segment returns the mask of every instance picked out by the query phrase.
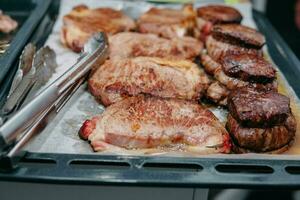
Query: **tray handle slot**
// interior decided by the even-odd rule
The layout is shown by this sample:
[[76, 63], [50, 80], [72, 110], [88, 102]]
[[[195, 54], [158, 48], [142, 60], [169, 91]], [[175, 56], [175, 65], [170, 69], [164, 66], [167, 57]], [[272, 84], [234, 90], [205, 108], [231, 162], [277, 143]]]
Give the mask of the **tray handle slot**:
[[69, 162], [69, 166], [72, 168], [81, 169], [106, 169], [113, 170], [128, 169], [130, 168], [130, 164], [126, 162], [120, 162], [104, 161], [86, 160], [71, 160], [73, 161]]
[[47, 168], [54, 167], [58, 164], [57, 163], [56, 161], [52, 159], [32, 158], [27, 158], [25, 157], [20, 160], [19, 165], [20, 167], [33, 168]]
[[236, 164], [218, 164], [215, 168], [218, 172], [225, 173], [231, 173], [250, 174], [270, 174], [274, 173], [274, 169], [272, 167], [264, 165], [254, 165]]
[[200, 164], [188, 163], [150, 163], [148, 162], [143, 165], [143, 167], [144, 169], [149, 170], [161, 171], [178, 172], [199, 172], [203, 170], [203, 166], [199, 165]]
[[300, 175], [300, 166], [287, 166], [286, 168], [285, 166], [285, 171], [290, 174], [295, 175]]

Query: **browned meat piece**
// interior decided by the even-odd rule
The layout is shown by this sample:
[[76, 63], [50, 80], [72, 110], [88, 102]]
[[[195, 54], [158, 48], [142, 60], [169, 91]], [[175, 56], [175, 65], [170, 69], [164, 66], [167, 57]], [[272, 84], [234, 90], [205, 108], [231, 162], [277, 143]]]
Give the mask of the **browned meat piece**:
[[152, 33], [162, 37], [168, 38], [181, 37], [187, 35], [193, 35], [193, 30], [195, 26], [196, 20], [196, 14], [193, 9], [192, 5], [185, 5], [182, 10], [178, 10], [165, 8], [164, 9], [160, 8], [152, 8], [142, 15], [140, 17], [138, 20], [138, 28], [139, 32], [144, 33]]
[[216, 25], [213, 27], [212, 34], [214, 38], [231, 44], [252, 48], [260, 49], [265, 43], [265, 39], [263, 35], [256, 30], [242, 25], [236, 24], [224, 24], [220, 25]]
[[204, 45], [199, 41], [193, 38], [189, 37], [185, 37], [169, 39], [161, 38], [156, 35], [152, 34], [145, 34], [129, 32], [122, 32], [109, 37], [110, 51], [110, 59], [116, 59], [140, 56], [157, 57], [175, 59], [188, 59], [192, 60], [199, 55]]
[[264, 87], [268, 89], [269, 90], [273, 90], [277, 91], [277, 81], [275, 80], [272, 82], [264, 84], [257, 83], [244, 81], [237, 78], [230, 77], [225, 74], [221, 67], [215, 70], [215, 74], [214, 75], [215, 79], [219, 81], [222, 84], [226, 86], [229, 90], [233, 90], [244, 86], [251, 85], [254, 87], [264, 88]]
[[0, 11], [0, 32], [9, 33], [17, 28], [18, 25], [17, 21], [13, 20], [10, 16], [6, 15], [3, 14], [1, 10]]
[[270, 127], [275, 125], [282, 124], [286, 119], [290, 112], [290, 102], [289, 98], [274, 91], [269, 91], [264, 88], [257, 89], [259, 88], [244, 87], [231, 92], [228, 98], [228, 107], [231, 114], [236, 120], [244, 126], [251, 127]]
[[224, 24], [235, 23], [239, 24], [242, 20], [242, 16], [239, 11], [231, 7], [219, 5], [207, 5], [209, 6], [204, 6], [197, 9], [197, 16], [198, 14], [197, 21], [197, 26], [198, 32], [196, 32], [196, 37], [202, 39], [200, 40], [205, 41], [208, 35], [210, 35], [213, 25], [218, 24]]
[[206, 97], [216, 103], [220, 105], [225, 106], [227, 105], [227, 97], [230, 92], [228, 89], [219, 82], [217, 81], [215, 81], [211, 84], [210, 84], [206, 92]]
[[89, 89], [94, 96], [101, 100], [104, 105], [109, 105], [118, 101], [128, 96], [134, 96], [140, 94], [149, 94], [155, 96], [167, 98], [175, 98], [191, 100], [198, 100], [207, 87], [209, 82], [209, 80], [205, 73], [200, 70], [197, 65], [192, 62], [184, 60], [179, 60], [173, 61], [165, 59], [146, 57], [136, 57], [136, 58], [117, 60], [113, 61], [109, 60], [97, 70], [89, 80]]
[[260, 56], [264, 55], [263, 54], [261, 49], [251, 48], [245, 47], [224, 42], [220, 40], [215, 39], [214, 37], [210, 35], [207, 39], [205, 44], [206, 44], [207, 51], [208, 55], [214, 60], [218, 62], [220, 58], [225, 55], [229, 52], [235, 54], [241, 54], [245, 53], [250, 54], [254, 54]]
[[[213, 101], [221, 105], [226, 105], [227, 101], [227, 96], [230, 90], [234, 90], [241, 87], [247, 86], [251, 86], [259, 88], [265, 88], [269, 90], [277, 91], [277, 84], [275, 71], [270, 64], [261, 57], [251, 54], [229, 54], [228, 53], [220, 59], [219, 58], [220, 63], [213, 60], [210, 56], [205, 53], [201, 53], [201, 62], [206, 72], [213, 75], [217, 82], [210, 86], [207, 91], [206, 96]], [[231, 77], [227, 75], [224, 71], [230, 69], [230, 64], [237, 64], [241, 70], [244, 70], [244, 74], [240, 74], [240, 77]], [[238, 69], [236, 73], [240, 73]], [[274, 73], [273, 77], [269, 74], [273, 74]], [[258, 70], [254, 70], [255, 67]], [[243, 64], [246, 63], [247, 65]], [[265, 74], [265, 76], [262, 75]]]
[[84, 44], [94, 33], [102, 31], [106, 32], [108, 34], [114, 34], [120, 32], [127, 31], [131, 30], [135, 28], [135, 24], [133, 20], [119, 11], [109, 8], [103, 8], [89, 9], [87, 6], [81, 5], [76, 7], [68, 14], [63, 17], [63, 26], [61, 32], [61, 40], [64, 45], [76, 52], [80, 52]]
[[107, 146], [112, 145], [128, 149], [161, 148], [188, 152], [200, 154], [219, 153], [229, 153], [231, 145], [228, 133], [212, 112], [200, 106], [199, 104], [188, 101], [176, 99], [163, 99], [155, 97], [136, 96], [127, 98], [110, 106], [99, 116], [85, 122], [80, 130], [80, 134], [81, 138], [86, 139], [90, 141], [94, 151], [101, 151], [106, 150]]
[[239, 11], [232, 7], [225, 6], [221, 5], [207, 5], [209, 6], [204, 6], [197, 9], [197, 11], [198, 17], [199, 17], [214, 24], [225, 23], [240, 23], [243, 17]]
[[221, 66], [221, 65], [210, 57], [207, 53], [203, 51], [200, 55], [201, 63], [205, 70], [205, 72], [206, 72], [211, 75], [214, 75], [216, 69], [220, 68]]
[[287, 150], [289, 146], [293, 140], [295, 136], [296, 128], [296, 120], [290, 112], [288, 116], [282, 124], [274, 126], [267, 128], [248, 128], [241, 125], [229, 114], [228, 119], [226, 126], [229, 132], [234, 143], [235, 143], [234, 150], [239, 153], [255, 152], [259, 153], [260, 152], [266, 152], [273, 151], [277, 153], [280, 153]]
[[265, 83], [273, 81], [276, 77], [276, 72], [272, 65], [272, 64], [267, 61], [262, 57], [256, 55], [250, 54], [227, 54], [220, 59], [219, 63], [220, 63], [225, 74], [231, 77], [239, 78], [240, 79], [244, 81], [260, 83]]

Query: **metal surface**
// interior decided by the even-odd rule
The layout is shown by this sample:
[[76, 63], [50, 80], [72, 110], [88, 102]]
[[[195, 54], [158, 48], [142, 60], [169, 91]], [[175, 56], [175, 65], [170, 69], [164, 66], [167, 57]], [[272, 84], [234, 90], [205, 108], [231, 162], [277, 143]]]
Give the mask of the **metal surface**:
[[[19, 67], [13, 80], [9, 95], [2, 109], [2, 114], [8, 115], [9, 114], [15, 109], [29, 91], [35, 82], [36, 76], [37, 78], [36, 72], [37, 70], [33, 62], [35, 51], [35, 47], [34, 45], [30, 43], [29, 45], [25, 47], [19, 61]], [[23, 70], [24, 68], [24, 72], [23, 74]]]
[[34, 55], [36, 51], [36, 47], [31, 43], [30, 43], [26, 45], [21, 54], [17, 71], [15, 75], [9, 92], [8, 97], [13, 93], [16, 88], [20, 83], [20, 82], [25, 75], [29, 72], [32, 66], [32, 62]]
[[[19, 164], [19, 168], [9, 172], [0, 172], [0, 179], [10, 181], [22, 181], [56, 183], [85, 184], [124, 185], [154, 186], [197, 187], [232, 187], [247, 188], [251, 187], [260, 188], [268, 187], [285, 188], [295, 188], [300, 187], [300, 160], [298, 155], [293, 156], [281, 155], [259, 155], [255, 154], [243, 155], [217, 155], [197, 157], [193, 158], [189, 157], [128, 156], [115, 155], [87, 154], [45, 153], [27, 152]], [[266, 36], [270, 54], [283, 74], [292, 67], [294, 72], [290, 74], [286, 77], [289, 83], [295, 90], [299, 96], [297, 75], [300, 73], [299, 62], [264, 16], [254, 11], [253, 15], [258, 27]], [[10, 159], [0, 161], [0, 168], [12, 164]], [[279, 59], [282, 63], [276, 63]]]
[[2, 126], [0, 128], [0, 135], [5, 143], [4, 145], [0, 146], [0, 149], [3, 149], [14, 142], [32, 123], [34, 119], [44, 112], [70, 87], [89, 72], [94, 64], [99, 63], [103, 63], [107, 57], [108, 47], [108, 42], [105, 33], [99, 33], [90, 39], [84, 47], [83, 54], [79, 61], [53, 83], [44, 90], [22, 109], [11, 118]]
[[4, 89], [2, 85], [4, 81], [7, 81], [7, 75], [16, 71], [16, 68], [12, 68], [14, 65], [16, 58], [17, 58], [33, 32], [49, 7], [51, 0], [23, 1], [22, 2], [15, 0], [4, 0], [0, 2], [1, 7], [4, 11], [6, 10], [11, 11], [8, 14], [13, 11], [13, 8], [20, 10], [18, 11], [26, 10], [29, 14], [26, 19], [13, 38], [8, 49], [6, 50], [4, 54], [0, 56], [0, 63], [1, 67], [0, 80], [1, 85], [0, 96], [1, 100], [6, 93], [6, 89]]

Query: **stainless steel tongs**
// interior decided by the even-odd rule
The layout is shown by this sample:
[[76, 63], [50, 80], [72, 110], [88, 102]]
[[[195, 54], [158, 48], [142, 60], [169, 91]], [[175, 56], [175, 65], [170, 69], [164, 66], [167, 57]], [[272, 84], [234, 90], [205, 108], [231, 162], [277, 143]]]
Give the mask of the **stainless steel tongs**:
[[108, 53], [108, 45], [107, 36], [102, 32], [95, 35], [85, 44], [84, 49], [77, 63], [74, 65], [65, 73], [39, 94], [30, 102], [19, 111], [0, 128], [0, 152], [16, 142], [18, 142], [10, 153], [14, 153], [14, 148], [15, 151], [19, 149], [20, 143], [24, 143], [28, 137], [32, 134], [32, 129], [34, 129], [38, 126], [40, 121], [49, 114], [52, 110], [58, 111], [66, 102], [70, 98], [68, 98], [79, 86], [83, 81], [83, 79], [87, 73], [91, 70], [94, 65], [99, 65], [103, 63], [107, 57]]

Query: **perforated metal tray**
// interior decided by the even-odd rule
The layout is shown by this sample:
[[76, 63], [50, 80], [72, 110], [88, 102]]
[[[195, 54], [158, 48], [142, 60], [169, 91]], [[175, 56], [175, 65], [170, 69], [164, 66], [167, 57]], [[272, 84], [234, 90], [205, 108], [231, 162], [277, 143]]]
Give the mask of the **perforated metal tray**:
[[[256, 187], [263, 188], [261, 187], [295, 188], [300, 186], [300, 156], [296, 155], [239, 155], [235, 154], [229, 155], [214, 155], [198, 157], [168, 157], [146, 156], [131, 156], [88, 154], [45, 153], [27, 152], [20, 162], [17, 168], [12, 171], [4, 171], [0, 172], [0, 180], [59, 183], [82, 184], [124, 185], [155, 186], [198, 187], [236, 187], [243, 188]], [[298, 74], [300, 74], [300, 63], [296, 57], [264, 16], [257, 12], [253, 11], [253, 15], [258, 28], [266, 37], [270, 55], [298, 96], [300, 96], [300, 88], [298, 82]], [[11, 160], [7, 160], [3, 159], [0, 163], [0, 168], [4, 169], [11, 164]]]

